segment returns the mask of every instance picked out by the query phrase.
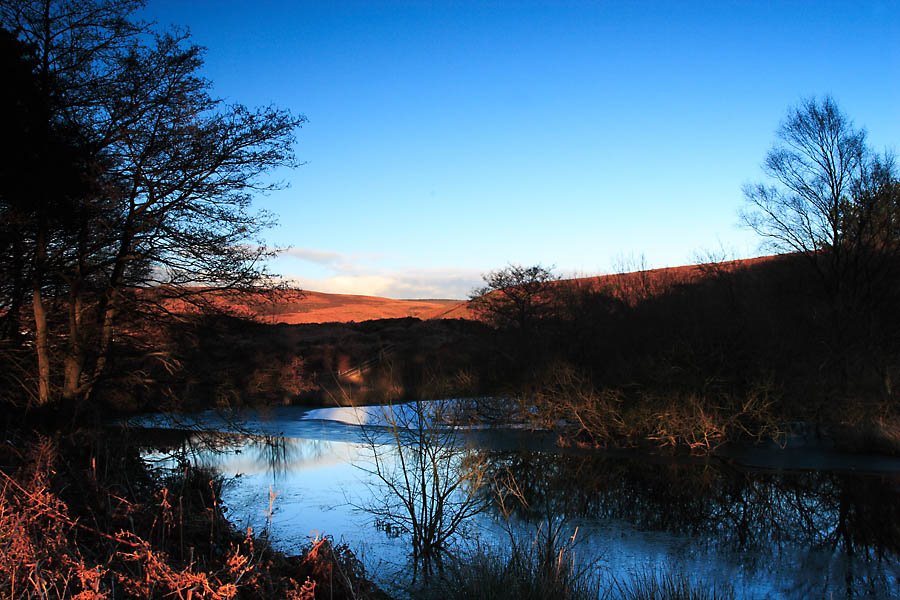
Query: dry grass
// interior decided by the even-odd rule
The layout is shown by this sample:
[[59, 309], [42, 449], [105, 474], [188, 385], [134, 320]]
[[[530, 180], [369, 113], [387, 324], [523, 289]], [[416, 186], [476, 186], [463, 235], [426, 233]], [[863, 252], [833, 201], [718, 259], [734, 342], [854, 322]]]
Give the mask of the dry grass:
[[612, 589], [607, 593], [607, 597], [619, 600], [732, 600], [736, 597], [732, 588], [725, 586], [716, 587], [700, 582], [693, 581], [685, 575], [665, 572], [659, 573], [649, 571], [637, 574], [627, 579], [616, 581]]
[[546, 562], [540, 554], [514, 544], [510, 552], [478, 546], [444, 573], [444, 577], [415, 592], [414, 598], [449, 600], [542, 600], [550, 598], [562, 600], [732, 600], [736, 597], [733, 588], [727, 585], [715, 585], [692, 579], [682, 573], [647, 570], [603, 581], [599, 569], [577, 569], [571, 559], [571, 547], [565, 545], [560, 548], [559, 561]]
[[450, 564], [440, 578], [432, 581], [422, 589], [416, 590], [414, 596], [418, 598], [449, 600], [468, 600], [474, 598], [489, 600], [541, 600], [549, 598], [564, 600], [583, 600], [602, 598], [600, 588], [592, 570], [580, 568], [574, 560], [575, 538], [564, 536], [553, 540], [552, 549], [546, 545], [548, 538], [538, 531], [533, 540], [519, 540], [513, 537], [508, 551], [479, 545]]

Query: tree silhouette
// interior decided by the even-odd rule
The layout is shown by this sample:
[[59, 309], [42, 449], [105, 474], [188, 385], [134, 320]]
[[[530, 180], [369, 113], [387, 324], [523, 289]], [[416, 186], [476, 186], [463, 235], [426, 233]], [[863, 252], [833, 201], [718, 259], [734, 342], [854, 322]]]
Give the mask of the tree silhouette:
[[891, 387], [887, 364], [896, 338], [896, 320], [890, 314], [898, 298], [896, 283], [900, 264], [900, 201], [898, 179], [893, 159], [890, 155], [880, 156], [868, 147], [864, 130], [856, 128], [831, 97], [819, 101], [811, 97], [789, 111], [777, 134], [778, 141], [767, 155], [763, 170], [774, 183], [745, 186], [744, 192], [749, 208], [741, 215], [744, 223], [769, 240], [774, 249], [800, 253], [814, 269], [829, 307], [824, 341], [829, 348], [842, 380], [846, 383], [851, 357], [863, 358], [881, 374], [888, 394]]
[[555, 297], [552, 292], [553, 283], [559, 279], [551, 269], [540, 265], [528, 266], [511, 264], [504, 268], [484, 275], [485, 286], [474, 290], [470, 297], [469, 307], [481, 318], [499, 328], [514, 330], [526, 335], [532, 331], [537, 321], [552, 315], [555, 308]]
[[[293, 133], [305, 120], [276, 107], [252, 109], [213, 98], [210, 83], [201, 76], [203, 51], [182, 31], [157, 32], [131, 15], [142, 3], [129, 0], [0, 0], [0, 20], [33, 52], [32, 74], [46, 111], [38, 120], [46, 126], [76, 132], [84, 154], [79, 173], [89, 185], [70, 194], [37, 180], [30, 196], [36, 207], [26, 218], [32, 250], [21, 272], [30, 274], [38, 373], [38, 403], [45, 404], [58, 393], [67, 400], [87, 399], [104, 370], [116, 326], [123, 315], [154, 314], [164, 298], [193, 296], [201, 289], [241, 289], [268, 279], [263, 260], [272, 254], [258, 237], [273, 218], [250, 210], [251, 195], [279, 187], [263, 178], [271, 168], [293, 164]], [[52, 209], [65, 196], [73, 203], [61, 223]], [[153, 287], [153, 293], [135, 294], [133, 289]], [[57, 343], [51, 347], [50, 327]]]
[[766, 156], [764, 171], [774, 183], [747, 185], [743, 192], [750, 208], [741, 214], [744, 223], [769, 240], [774, 249], [805, 254], [816, 265], [830, 292], [839, 294], [849, 275], [859, 272], [861, 257], [871, 258], [871, 251], [879, 247], [882, 251], [897, 244], [898, 220], [896, 192], [897, 178], [893, 160], [890, 156], [880, 157], [867, 146], [865, 130], [855, 128], [849, 117], [843, 113], [832, 98], [826, 97], [820, 101], [810, 98], [791, 110], [777, 133], [778, 141]]
[[791, 111], [777, 132], [778, 142], [767, 155], [763, 170], [777, 185], [758, 184], [746, 187], [744, 193], [752, 209], [744, 214], [744, 221], [761, 235], [768, 237], [778, 249], [811, 253], [827, 248], [840, 248], [844, 239], [843, 219], [854, 183], [864, 167], [866, 154], [865, 132], [854, 128], [852, 122], [837, 106], [833, 99], [826, 97], [822, 102], [810, 98]]
[[[23, 343], [21, 316], [29, 296], [36, 298], [38, 313], [35, 320], [41, 327], [35, 340], [38, 356], [46, 358], [49, 353], [45, 314], [40, 312], [43, 307], [42, 293], [51, 289], [58, 291], [62, 283], [58, 272], [48, 268], [48, 253], [60, 251], [50, 241], [66, 239], [71, 232], [79, 200], [87, 194], [91, 184], [87, 176], [90, 154], [78, 130], [67, 123], [50, 119], [52, 96], [58, 92], [58, 82], [50, 76], [42, 80], [36, 72], [38, 61], [32, 48], [16, 39], [10, 32], [0, 29], [0, 56], [6, 81], [0, 96], [0, 116], [4, 142], [0, 148], [0, 308], [2, 312], [0, 335], [17, 351], [21, 352]], [[49, 395], [49, 361], [42, 360], [38, 362], [41, 386], [38, 395]]]

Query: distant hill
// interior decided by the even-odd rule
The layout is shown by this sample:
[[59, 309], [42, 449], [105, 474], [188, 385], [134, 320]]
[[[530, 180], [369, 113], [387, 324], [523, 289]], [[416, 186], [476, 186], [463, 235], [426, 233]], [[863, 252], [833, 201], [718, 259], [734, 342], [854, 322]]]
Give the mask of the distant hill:
[[[240, 313], [264, 323], [301, 324], [362, 322], [371, 320], [413, 317], [423, 320], [438, 319], [475, 319], [465, 299], [396, 299], [366, 295], [336, 294], [312, 291], [284, 291], [265, 299], [261, 293], [259, 301], [243, 299], [235, 307], [229, 300], [214, 299], [213, 303], [230, 305]], [[767, 256], [756, 258], [707, 264], [691, 265], [562, 280], [555, 285], [575, 290], [604, 291], [631, 305], [669, 290], [674, 286], [688, 284], [705, 278], [771, 261], [777, 257]], [[177, 304], [171, 302], [167, 305], [172, 309]]]
[[448, 311], [452, 311], [465, 302], [460, 300], [446, 299], [395, 299], [363, 295], [335, 294], [311, 291], [285, 292], [272, 301], [261, 302], [253, 306], [254, 315], [262, 322], [291, 324], [360, 322], [368, 320], [413, 317], [424, 320], [443, 317]]

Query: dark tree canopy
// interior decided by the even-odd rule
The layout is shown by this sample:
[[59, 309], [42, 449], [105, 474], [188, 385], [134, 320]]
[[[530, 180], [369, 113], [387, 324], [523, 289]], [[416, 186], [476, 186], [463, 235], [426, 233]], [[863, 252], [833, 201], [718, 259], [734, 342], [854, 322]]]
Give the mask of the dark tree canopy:
[[538, 321], [552, 315], [556, 307], [556, 296], [552, 292], [552, 285], [560, 278], [549, 268], [541, 265], [527, 266], [511, 264], [505, 268], [487, 273], [483, 278], [486, 285], [473, 291], [470, 297], [469, 307], [481, 318], [499, 328], [517, 330], [523, 333], [529, 333]]
[[[20, 156], [25, 165], [8, 162], [0, 208], [4, 223], [16, 223], [20, 243], [14, 248], [4, 246], [2, 271], [11, 271], [28, 284], [2, 298], [9, 305], [27, 289], [32, 300], [39, 403], [45, 403], [58, 394], [70, 398], [86, 398], [102, 373], [115, 327], [125, 311], [132, 315], [152, 307], [134, 305], [136, 299], [192, 295], [199, 289], [243, 289], [266, 281], [265, 259], [272, 254], [259, 237], [273, 218], [250, 208], [253, 195], [279, 187], [265, 177], [274, 167], [294, 165], [293, 134], [305, 119], [273, 106], [253, 109], [216, 98], [201, 72], [203, 49], [192, 43], [187, 32], [161, 31], [132, 17], [143, 2], [128, 0], [0, 0], [0, 23], [6, 31], [4, 44], [19, 44], [18, 68], [7, 77], [25, 78], [19, 93], [35, 97], [14, 99], [16, 107], [31, 106], [23, 120], [42, 131], [37, 151]], [[39, 175], [48, 168], [50, 155], [55, 166], [77, 165], [76, 178]], [[59, 139], [63, 150], [77, 149], [76, 157], [52, 154]], [[131, 289], [153, 286], [155, 294], [134, 295]], [[14, 124], [13, 111], [4, 120]], [[62, 363], [62, 378], [54, 375]]]
[[37, 61], [31, 49], [9, 32], [0, 29], [0, 60], [4, 81], [0, 89], [0, 164], [0, 304], [0, 336], [19, 343], [20, 314], [30, 292], [32, 271], [30, 262], [25, 258], [35, 234], [34, 225], [39, 212], [45, 209], [35, 198], [35, 189], [40, 186], [48, 196], [55, 198], [53, 212], [42, 217], [53, 222], [56, 228], [64, 227], [72, 218], [75, 199], [86, 192], [88, 183], [85, 173], [89, 156], [79, 137], [78, 132], [47, 120], [50, 106], [35, 72]]

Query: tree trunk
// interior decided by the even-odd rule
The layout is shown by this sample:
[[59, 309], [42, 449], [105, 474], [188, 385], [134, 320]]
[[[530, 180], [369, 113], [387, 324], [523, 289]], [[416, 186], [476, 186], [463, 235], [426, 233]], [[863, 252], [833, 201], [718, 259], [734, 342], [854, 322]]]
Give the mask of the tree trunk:
[[89, 398], [96, 383], [101, 377], [106, 366], [109, 350], [113, 335], [115, 319], [117, 315], [117, 303], [119, 295], [119, 291], [123, 284], [129, 254], [132, 248], [133, 232], [131, 228], [133, 213], [133, 205], [126, 221], [126, 229], [120, 242], [112, 272], [105, 292], [100, 299], [97, 309], [96, 324], [99, 328], [99, 337], [95, 361], [92, 368], [87, 369], [91, 372], [89, 378], [83, 385], [82, 395], [85, 400]]
[[[83, 396], [85, 399], [89, 398], [96, 383], [102, 375], [106, 365], [109, 349], [113, 334], [115, 315], [115, 298], [113, 297], [107, 305], [103, 313], [101, 328], [96, 361], [92, 372], [89, 379], [83, 386]], [[111, 296], [115, 296], [115, 291], [111, 291]]]
[[83, 377], [85, 369], [85, 333], [82, 327], [84, 308], [84, 303], [82, 290], [86, 275], [86, 259], [88, 252], [88, 239], [89, 231], [87, 218], [82, 214], [79, 219], [78, 249], [76, 270], [70, 285], [68, 310], [69, 314], [68, 350], [64, 363], [64, 377], [63, 398], [70, 401], [77, 400], [84, 387]]
[[69, 331], [68, 350], [64, 362], [64, 375], [63, 398], [68, 401], [77, 399], [81, 389], [81, 383], [84, 364], [84, 356], [83, 345], [81, 340], [82, 334], [81, 328], [82, 300], [80, 296], [78, 283], [76, 282], [72, 286], [69, 298]]
[[43, 267], [46, 256], [46, 223], [39, 223], [36, 239], [32, 300], [35, 326], [35, 348], [38, 366], [38, 405], [47, 405], [51, 398], [50, 377], [50, 353], [49, 349], [47, 315], [43, 301], [41, 288]]

